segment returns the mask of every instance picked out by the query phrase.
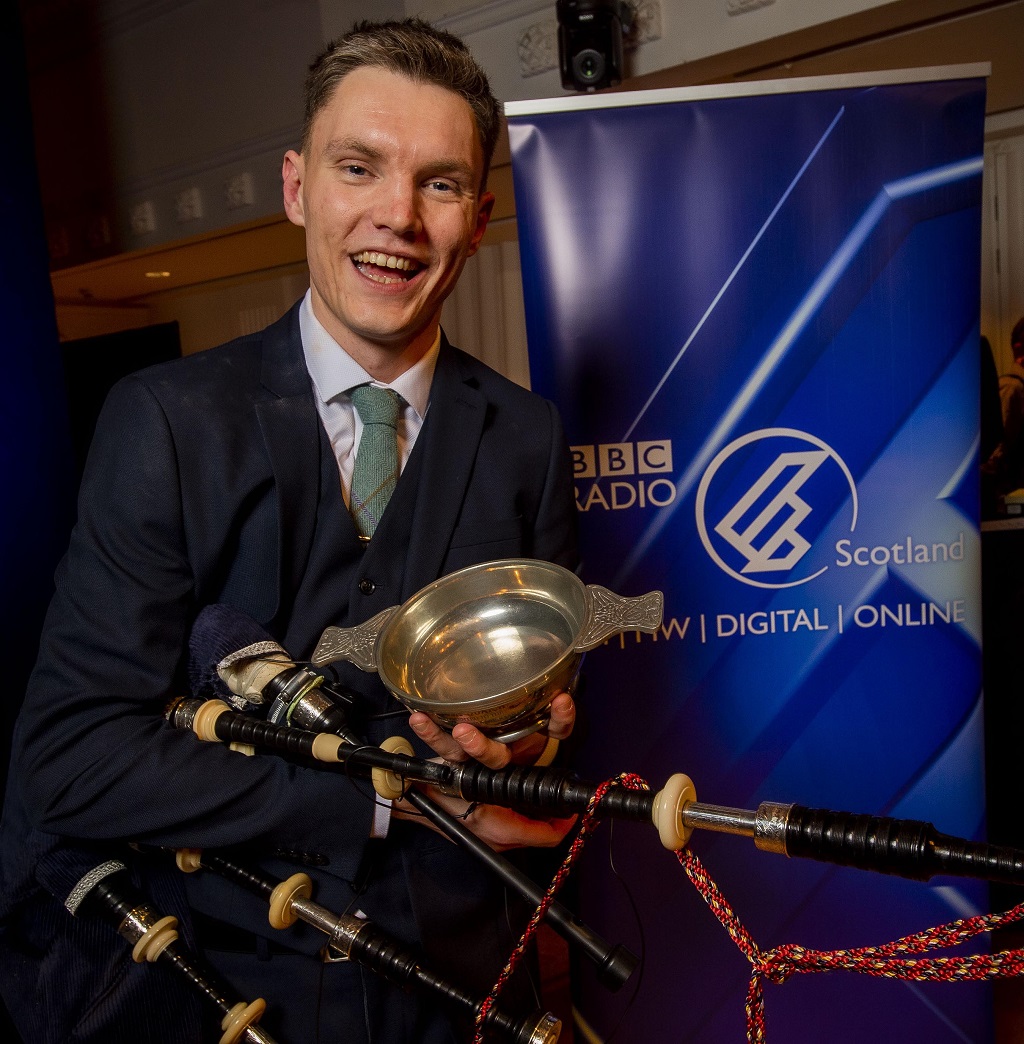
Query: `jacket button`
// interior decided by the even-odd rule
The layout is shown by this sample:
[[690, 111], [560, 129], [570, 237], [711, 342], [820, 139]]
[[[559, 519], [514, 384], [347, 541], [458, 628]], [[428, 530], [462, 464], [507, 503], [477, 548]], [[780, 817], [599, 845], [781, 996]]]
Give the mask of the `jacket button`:
[[371, 580], [367, 578], [364, 578], [359, 581], [358, 585], [359, 591], [365, 595], [370, 595], [375, 591], [376, 587], [375, 583]]

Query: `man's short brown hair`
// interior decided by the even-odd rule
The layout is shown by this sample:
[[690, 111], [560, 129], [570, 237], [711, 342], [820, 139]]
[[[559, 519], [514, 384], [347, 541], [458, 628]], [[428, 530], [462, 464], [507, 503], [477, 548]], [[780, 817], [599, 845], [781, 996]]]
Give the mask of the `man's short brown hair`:
[[340, 81], [350, 72], [364, 66], [379, 67], [405, 76], [415, 81], [436, 85], [456, 93], [468, 103], [474, 115], [484, 156], [484, 183], [491, 161], [501, 124], [501, 107], [491, 90], [487, 77], [462, 40], [446, 30], [439, 29], [416, 17], [399, 21], [359, 22], [350, 31], [328, 45], [312, 64], [306, 80], [302, 151], [308, 151], [315, 117], [328, 103]]

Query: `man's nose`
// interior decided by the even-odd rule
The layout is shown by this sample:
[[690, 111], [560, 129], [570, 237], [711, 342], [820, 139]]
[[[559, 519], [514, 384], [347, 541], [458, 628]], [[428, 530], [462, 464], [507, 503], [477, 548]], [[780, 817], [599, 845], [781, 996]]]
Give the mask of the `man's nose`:
[[395, 234], [405, 239], [413, 239], [421, 232], [422, 224], [419, 203], [419, 196], [416, 185], [403, 179], [393, 179], [382, 184], [376, 198], [372, 219], [377, 228], [388, 228]]

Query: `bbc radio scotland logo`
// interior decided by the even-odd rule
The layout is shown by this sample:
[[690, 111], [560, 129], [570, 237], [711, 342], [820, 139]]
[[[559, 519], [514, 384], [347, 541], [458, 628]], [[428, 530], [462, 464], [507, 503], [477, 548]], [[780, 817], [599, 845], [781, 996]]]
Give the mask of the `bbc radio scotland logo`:
[[674, 503], [677, 493], [675, 482], [671, 477], [673, 460], [671, 439], [571, 446], [577, 507], [580, 512], [595, 510], [622, 510], [632, 508], [662, 508]]
[[819, 577], [829, 565], [812, 553], [816, 534], [839, 511], [847, 512], [849, 532], [855, 530], [859, 500], [853, 476], [840, 455], [825, 442], [805, 432], [787, 428], [769, 428], [748, 433], [725, 446], [710, 463], [699, 484], [696, 501], [696, 523], [704, 549], [723, 571], [745, 584], [761, 588], [782, 589], [801, 585]]

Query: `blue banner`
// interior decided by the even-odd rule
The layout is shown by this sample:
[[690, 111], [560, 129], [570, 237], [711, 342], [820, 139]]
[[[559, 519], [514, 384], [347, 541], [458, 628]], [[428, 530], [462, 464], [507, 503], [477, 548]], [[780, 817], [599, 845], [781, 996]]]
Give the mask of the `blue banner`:
[[[667, 614], [660, 634], [619, 636], [589, 655], [584, 669], [582, 771], [599, 780], [629, 769], [658, 787], [674, 771], [691, 775], [700, 801], [749, 809], [766, 800], [930, 820], [944, 833], [980, 837], [984, 827], [977, 462], [980, 222], [984, 81], [974, 69], [625, 94], [508, 106], [533, 385], [559, 403], [573, 447], [586, 579], [625, 594], [663, 589]], [[644, 950], [645, 966], [636, 997], [607, 994], [582, 968], [578, 1007], [598, 1040], [742, 1042], [749, 966], [649, 827], [611, 827], [611, 855], [591, 848], [580, 870], [581, 913], [606, 935]], [[947, 878], [924, 884], [761, 853], [746, 839], [698, 832], [691, 844], [763, 950], [789, 942], [824, 950], [874, 944], [988, 908], [985, 886]], [[767, 986], [768, 1038], [788, 1042], [980, 1042], [990, 1038], [989, 993], [982, 985], [919, 985], [834, 972]]]

